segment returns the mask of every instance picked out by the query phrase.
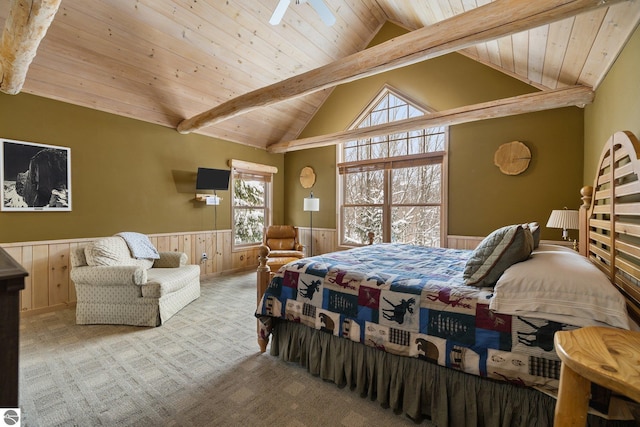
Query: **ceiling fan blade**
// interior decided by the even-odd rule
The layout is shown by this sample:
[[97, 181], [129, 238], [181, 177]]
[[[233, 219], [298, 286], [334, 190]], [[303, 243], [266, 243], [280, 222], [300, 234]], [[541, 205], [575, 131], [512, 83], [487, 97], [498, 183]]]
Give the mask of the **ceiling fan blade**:
[[322, 0], [307, 0], [316, 11], [327, 26], [331, 26], [336, 23], [336, 18], [330, 10]]
[[269, 21], [270, 25], [278, 25], [281, 21], [283, 17], [285, 12], [290, 4], [290, 0], [280, 0], [280, 1], [273, 13]]

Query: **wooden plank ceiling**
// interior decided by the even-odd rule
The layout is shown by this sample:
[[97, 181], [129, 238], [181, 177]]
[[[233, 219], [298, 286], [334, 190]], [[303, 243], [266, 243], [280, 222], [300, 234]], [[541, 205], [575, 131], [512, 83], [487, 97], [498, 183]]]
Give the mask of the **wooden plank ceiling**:
[[[293, 0], [280, 25], [271, 27], [268, 21], [279, 0], [273, 0], [63, 0], [29, 70], [22, 91], [28, 93], [175, 128], [183, 120], [244, 94], [330, 63], [364, 49], [382, 25], [388, 20], [412, 31], [489, 3], [491, 0], [432, 0], [419, 2], [410, 0], [324, 0], [338, 20], [334, 26], [326, 27], [308, 3], [296, 4]], [[640, 0], [632, 0], [464, 49], [461, 53], [543, 90], [579, 85], [597, 88], [640, 20]], [[330, 88], [319, 92], [258, 109], [201, 129], [197, 133], [262, 148], [296, 138], [328, 95]], [[9, 14], [9, 2], [0, 2], [0, 24]]]

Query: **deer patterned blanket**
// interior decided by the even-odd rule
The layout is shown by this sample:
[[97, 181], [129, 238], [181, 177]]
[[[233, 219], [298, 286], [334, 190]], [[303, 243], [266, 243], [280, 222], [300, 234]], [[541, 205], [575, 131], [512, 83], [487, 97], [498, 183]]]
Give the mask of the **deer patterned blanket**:
[[479, 376], [552, 390], [557, 389], [561, 363], [554, 351], [553, 338], [555, 331], [573, 329], [574, 326], [548, 321], [501, 314], [488, 310], [493, 288], [468, 287], [463, 284], [462, 273], [471, 251], [423, 247], [400, 244], [378, 244], [304, 259], [284, 266], [271, 281], [258, 307], [256, 315], [261, 321], [260, 334], [266, 338], [270, 333], [271, 317], [302, 323], [310, 327], [395, 354], [423, 359]]

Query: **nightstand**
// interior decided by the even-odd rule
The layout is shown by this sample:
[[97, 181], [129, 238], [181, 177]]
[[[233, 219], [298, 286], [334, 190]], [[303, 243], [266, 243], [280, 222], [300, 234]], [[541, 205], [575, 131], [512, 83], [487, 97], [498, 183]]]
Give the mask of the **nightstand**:
[[640, 402], [640, 332], [630, 331], [612, 328], [591, 326], [569, 331], [557, 332], [554, 337], [555, 349], [562, 362], [561, 368], [560, 383], [555, 411], [554, 426], [586, 426], [591, 381], [639, 402]]

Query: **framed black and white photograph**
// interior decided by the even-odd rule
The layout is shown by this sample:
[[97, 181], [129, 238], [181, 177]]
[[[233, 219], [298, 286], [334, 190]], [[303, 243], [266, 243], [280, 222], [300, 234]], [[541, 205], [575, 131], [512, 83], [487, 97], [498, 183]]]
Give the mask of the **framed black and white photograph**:
[[0, 178], [2, 182], [1, 191], [1, 211], [71, 211], [71, 177], [70, 148], [6, 139], [0, 139]]

